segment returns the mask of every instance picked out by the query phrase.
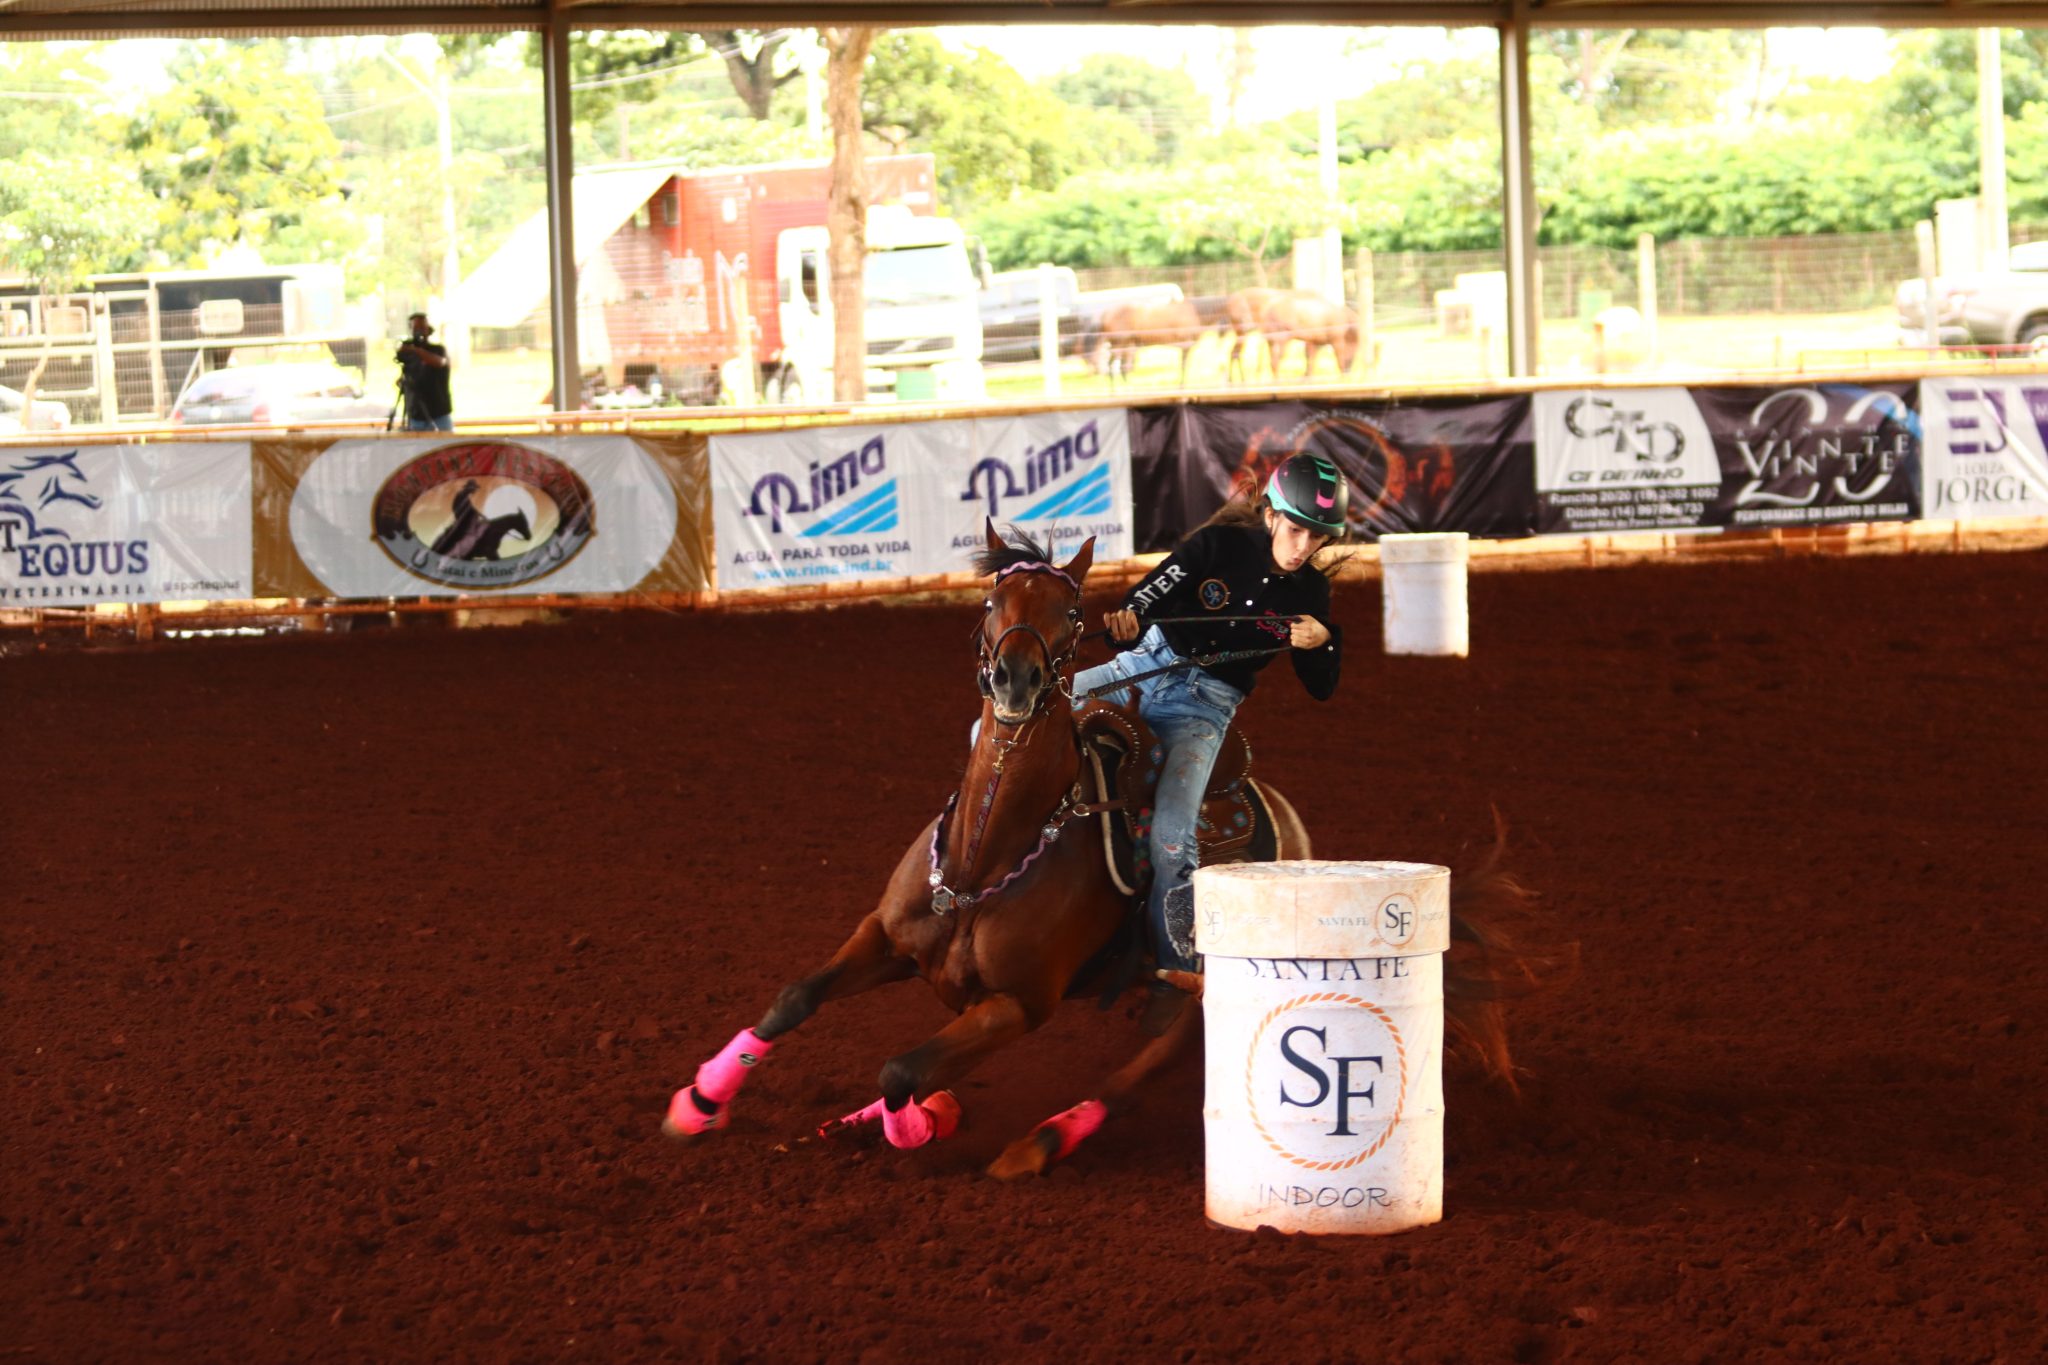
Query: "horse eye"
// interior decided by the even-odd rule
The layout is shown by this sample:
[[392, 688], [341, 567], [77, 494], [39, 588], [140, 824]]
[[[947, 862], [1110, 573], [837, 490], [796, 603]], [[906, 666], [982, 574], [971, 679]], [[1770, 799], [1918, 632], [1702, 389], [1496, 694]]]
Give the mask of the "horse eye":
[[985, 612], [993, 609], [993, 603], [992, 598], [985, 598], [983, 604]]

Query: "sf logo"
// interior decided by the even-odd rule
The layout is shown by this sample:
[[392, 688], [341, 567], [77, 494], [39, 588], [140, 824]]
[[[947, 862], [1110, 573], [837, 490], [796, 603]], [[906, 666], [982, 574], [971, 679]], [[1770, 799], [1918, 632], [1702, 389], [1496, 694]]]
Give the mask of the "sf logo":
[[1378, 930], [1383, 941], [1396, 946], [1405, 945], [1413, 937], [1418, 912], [1415, 903], [1407, 895], [1395, 894], [1387, 898], [1380, 907]]
[[[1283, 1031], [1278, 1045], [1283, 1059], [1309, 1081], [1282, 1077], [1279, 1096], [1281, 1105], [1315, 1110], [1334, 1099], [1336, 1125], [1327, 1136], [1338, 1137], [1355, 1135], [1350, 1126], [1354, 1101], [1361, 1101], [1369, 1111], [1374, 1105], [1377, 1077], [1385, 1071], [1382, 1055], [1329, 1056], [1326, 1029], [1297, 1024]], [[1369, 1065], [1374, 1078], [1360, 1087], [1355, 1083]], [[1290, 1091], [1289, 1079], [1294, 1080], [1299, 1089]], [[1313, 1038], [1313, 1044], [1301, 1040]]]
[[1668, 464], [1677, 460], [1684, 452], [1685, 442], [1680, 428], [1670, 421], [1646, 422], [1644, 412], [1617, 408], [1611, 398], [1579, 397], [1565, 409], [1564, 424], [1573, 436], [1585, 439], [1612, 438], [1612, 453], [1632, 456], [1640, 464]]

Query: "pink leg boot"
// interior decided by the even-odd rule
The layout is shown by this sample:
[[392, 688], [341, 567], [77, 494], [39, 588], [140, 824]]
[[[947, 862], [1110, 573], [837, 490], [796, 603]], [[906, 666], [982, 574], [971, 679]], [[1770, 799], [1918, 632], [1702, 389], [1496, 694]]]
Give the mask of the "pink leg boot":
[[773, 1047], [773, 1042], [759, 1037], [751, 1028], [741, 1030], [716, 1056], [699, 1067], [693, 1084], [674, 1094], [661, 1130], [672, 1137], [693, 1136], [725, 1127], [729, 1120], [729, 1105], [742, 1086], [750, 1069], [759, 1064]]
[[949, 1137], [958, 1129], [961, 1107], [951, 1091], [939, 1091], [923, 1100], [910, 1103], [892, 1114], [887, 1110], [885, 1101], [878, 1099], [866, 1107], [820, 1126], [819, 1137], [831, 1138], [874, 1122], [881, 1122], [887, 1141], [900, 1148], [912, 1148]]
[[1069, 1155], [1087, 1138], [1100, 1128], [1108, 1116], [1106, 1107], [1098, 1100], [1086, 1100], [1040, 1124], [1037, 1131], [1041, 1133], [1049, 1132], [1057, 1138], [1058, 1146], [1052, 1154], [1055, 1159], [1063, 1159]]

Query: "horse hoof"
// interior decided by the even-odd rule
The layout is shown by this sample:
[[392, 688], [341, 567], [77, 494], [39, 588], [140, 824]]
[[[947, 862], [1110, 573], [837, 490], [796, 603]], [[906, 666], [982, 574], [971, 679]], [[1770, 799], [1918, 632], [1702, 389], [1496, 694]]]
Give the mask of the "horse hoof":
[[920, 1102], [922, 1106], [931, 1116], [933, 1123], [932, 1141], [940, 1140], [951, 1137], [959, 1127], [962, 1110], [956, 1096], [949, 1090], [943, 1090], [930, 1095]]
[[1056, 1158], [1060, 1144], [1059, 1133], [1048, 1127], [1041, 1127], [1013, 1143], [986, 1169], [989, 1175], [1002, 1181], [1013, 1181], [1043, 1174]]
[[675, 1092], [660, 1129], [669, 1138], [689, 1138], [726, 1127], [729, 1121], [730, 1105], [716, 1105], [708, 1114], [699, 1106], [694, 1085]]

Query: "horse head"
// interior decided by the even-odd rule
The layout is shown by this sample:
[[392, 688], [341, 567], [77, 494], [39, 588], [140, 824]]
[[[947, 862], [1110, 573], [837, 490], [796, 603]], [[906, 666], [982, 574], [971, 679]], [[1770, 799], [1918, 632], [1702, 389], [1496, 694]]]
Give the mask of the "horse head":
[[1015, 544], [1003, 541], [991, 521], [986, 525], [987, 546], [976, 558], [976, 571], [995, 577], [978, 631], [978, 680], [998, 725], [1021, 727], [1056, 695], [1067, 670], [1071, 667], [1081, 634], [1081, 585], [1092, 564], [1094, 537], [1090, 537], [1066, 566], [1053, 565], [1047, 552], [1028, 536], [1011, 529]]
[[1347, 374], [1351, 373], [1360, 350], [1361, 342], [1361, 328], [1355, 316], [1347, 311], [1343, 327], [1335, 348], [1340, 373]]

